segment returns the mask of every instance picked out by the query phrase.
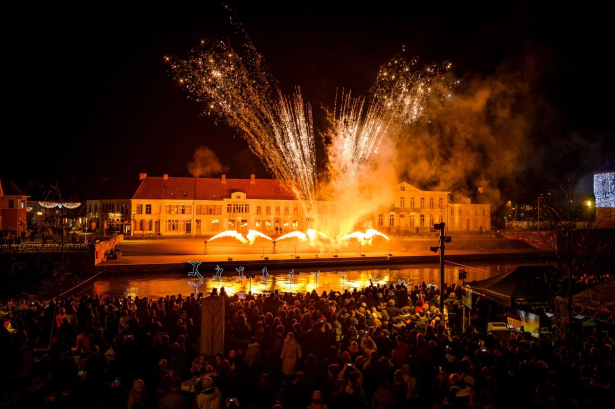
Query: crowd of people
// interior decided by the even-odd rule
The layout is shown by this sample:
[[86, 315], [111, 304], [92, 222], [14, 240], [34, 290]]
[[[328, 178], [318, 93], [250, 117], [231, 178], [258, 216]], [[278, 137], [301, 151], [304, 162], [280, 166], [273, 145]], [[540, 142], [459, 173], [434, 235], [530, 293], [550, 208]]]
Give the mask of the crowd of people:
[[[43, 301], [24, 301], [4, 304], [0, 344], [2, 364], [0, 408], [86, 408], [111, 407], [176, 409], [251, 408], [264, 409], [407, 408], [570, 408], [607, 407], [611, 400], [615, 370], [611, 339], [607, 333], [595, 333], [583, 339], [574, 335], [562, 344], [546, 334], [534, 339], [530, 334], [513, 333], [508, 340], [486, 331], [486, 322], [501, 319], [498, 308], [483, 300], [475, 302], [473, 326], [461, 327], [460, 286], [449, 285], [442, 289], [424, 283], [408, 288], [403, 285], [374, 285], [342, 292], [228, 295], [222, 288], [212, 294], [224, 298], [225, 312], [224, 351], [210, 359], [200, 353], [202, 295], [170, 296], [159, 298], [106, 298], [86, 295]], [[445, 300], [445, 312], [439, 309], [441, 295]]]

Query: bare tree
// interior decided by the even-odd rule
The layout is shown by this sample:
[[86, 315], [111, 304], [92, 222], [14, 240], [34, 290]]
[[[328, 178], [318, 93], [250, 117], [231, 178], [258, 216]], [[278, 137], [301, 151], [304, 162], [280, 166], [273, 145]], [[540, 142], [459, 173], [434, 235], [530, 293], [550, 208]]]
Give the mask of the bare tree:
[[[599, 235], [594, 232], [602, 222], [598, 220], [594, 223], [585, 222], [581, 220], [583, 212], [589, 206], [588, 201], [593, 201], [593, 197], [574, 191], [572, 187], [574, 179], [568, 178], [566, 186], [560, 186], [562, 196], [555, 200], [543, 201], [542, 212], [543, 218], [541, 224], [542, 229], [531, 233], [533, 240], [542, 243], [543, 247], [549, 248], [564, 268], [566, 276], [562, 282], [560, 294], [555, 294], [565, 299], [565, 303], [560, 300], [555, 301], [557, 314], [557, 305], [566, 305], [565, 322], [572, 323], [572, 298], [575, 288], [579, 288], [576, 281], [582, 274], [586, 273], [588, 267], [594, 263], [607, 247], [613, 244], [612, 235]], [[570, 336], [570, 327], [564, 330], [565, 325], [563, 322], [558, 325], [562, 332], [561, 336]]]

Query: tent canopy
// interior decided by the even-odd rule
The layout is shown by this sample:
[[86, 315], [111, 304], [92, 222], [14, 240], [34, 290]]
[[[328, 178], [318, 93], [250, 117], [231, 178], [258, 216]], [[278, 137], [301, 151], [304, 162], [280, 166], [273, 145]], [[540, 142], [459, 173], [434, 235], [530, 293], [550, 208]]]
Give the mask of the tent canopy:
[[552, 266], [544, 265], [546, 266], [520, 266], [508, 272], [498, 276], [483, 280], [468, 282], [467, 285], [471, 288], [473, 293], [479, 293], [489, 300], [505, 306], [516, 308], [521, 308], [525, 306], [542, 305], [548, 305], [554, 294], [554, 289], [559, 288], [560, 283], [564, 273]]
[[608, 315], [611, 317], [615, 316], [615, 281], [611, 281], [604, 283], [598, 284], [579, 293], [573, 296], [573, 300], [575, 307], [577, 306], [593, 310], [600, 313]]

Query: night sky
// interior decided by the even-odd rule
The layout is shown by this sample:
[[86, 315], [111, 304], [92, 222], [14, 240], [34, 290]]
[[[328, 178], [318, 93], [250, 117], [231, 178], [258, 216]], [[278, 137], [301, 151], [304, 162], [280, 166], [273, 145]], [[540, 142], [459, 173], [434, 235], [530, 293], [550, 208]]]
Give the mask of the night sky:
[[[104, 8], [93, 10], [60, 8], [25, 10], [12, 17], [16, 28], [5, 49], [5, 85], [10, 91], [1, 154], [0, 177], [10, 178], [23, 186], [29, 181], [44, 182], [73, 177], [90, 178], [105, 176], [118, 180], [138, 177], [138, 172], [187, 176], [186, 163], [196, 148], [205, 144], [217, 153], [222, 163], [230, 167], [228, 177], [247, 177], [254, 170], [258, 177], [268, 177], [266, 171], [246, 149], [247, 143], [233, 130], [201, 114], [201, 105], [186, 98], [186, 94], [173, 83], [163, 57], [170, 54], [182, 57], [203, 38], [223, 38], [230, 29], [227, 16], [218, 2], [200, 8], [175, 4], [167, 8], [147, 9]], [[422, 61], [451, 61], [456, 77], [493, 75], [498, 69], [521, 70], [531, 61], [540, 74], [532, 93], [547, 103], [543, 121], [530, 131], [536, 148], [517, 180], [529, 190], [561, 183], [566, 176], [587, 177], [614, 153], [612, 100], [614, 93], [611, 58], [612, 40], [610, 14], [597, 8], [567, 8], [563, 2], [553, 7], [502, 6], [494, 4], [476, 9], [467, 2], [453, 8], [432, 2], [430, 9], [409, 1], [405, 6], [381, 7], [388, 2], [373, 2], [364, 7], [353, 1], [347, 6], [332, 6], [327, 2], [287, 2], [284, 7], [268, 2], [233, 2], [233, 6], [258, 50], [263, 54], [285, 93], [300, 85], [305, 99], [313, 105], [316, 130], [323, 128], [324, 114], [321, 105], [332, 106], [337, 86], [365, 95], [374, 81], [379, 66], [406, 46], [407, 56], [419, 55]]]

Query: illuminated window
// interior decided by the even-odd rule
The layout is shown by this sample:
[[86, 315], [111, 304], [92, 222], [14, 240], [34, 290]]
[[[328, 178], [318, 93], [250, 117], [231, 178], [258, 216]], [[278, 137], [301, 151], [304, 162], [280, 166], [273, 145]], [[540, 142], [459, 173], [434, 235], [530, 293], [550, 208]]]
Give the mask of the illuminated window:
[[256, 228], [260, 228], [262, 223], [263, 222], [259, 220], [258, 219], [255, 223]]
[[265, 221], [265, 224], [266, 230], [271, 230], [271, 222], [269, 221]]
[[293, 230], [297, 230], [299, 229], [299, 225], [297, 220], [295, 220], [292, 222], [292, 226]]
[[217, 219], [212, 219], [210, 223], [210, 230], [213, 231], [219, 231], [219, 220]]

